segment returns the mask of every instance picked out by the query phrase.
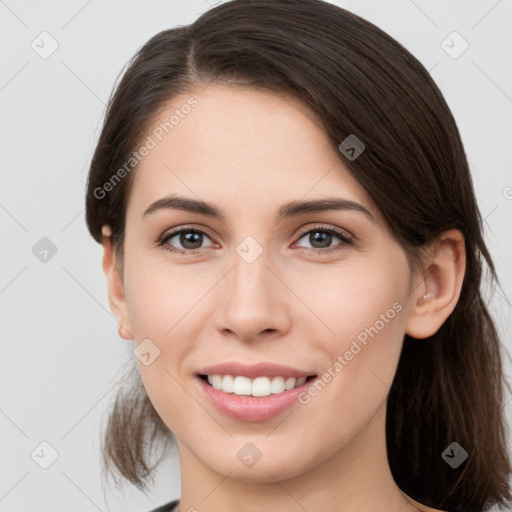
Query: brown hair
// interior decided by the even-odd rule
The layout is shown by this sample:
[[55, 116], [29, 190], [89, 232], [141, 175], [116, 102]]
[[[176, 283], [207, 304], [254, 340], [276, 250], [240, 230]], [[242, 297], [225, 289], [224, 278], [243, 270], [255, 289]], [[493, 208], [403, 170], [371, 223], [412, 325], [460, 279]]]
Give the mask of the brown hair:
[[[465, 152], [455, 120], [441, 93], [424, 66], [397, 41], [371, 23], [339, 7], [320, 0], [232, 0], [207, 11], [192, 24], [162, 31], [150, 39], [134, 56], [110, 100], [103, 127], [89, 170], [86, 198], [86, 221], [92, 237], [101, 244], [101, 225], [110, 224], [118, 263], [121, 269], [126, 206], [134, 173], [129, 172], [105, 193], [105, 186], [142, 140], [156, 114], [177, 94], [195, 92], [211, 83], [238, 85], [290, 95], [312, 108], [335, 149], [350, 134], [355, 134], [367, 147], [357, 159], [342, 162], [376, 202], [393, 236], [406, 251], [410, 262], [416, 266], [420, 249], [442, 232], [454, 227], [464, 234], [467, 265], [459, 301], [451, 315], [433, 336], [420, 340], [405, 336], [397, 371], [388, 396], [386, 435], [390, 468], [399, 488], [414, 499], [433, 507], [469, 511], [487, 510], [496, 504], [509, 505], [512, 500], [508, 480], [511, 469], [507, 448], [504, 414], [504, 379], [498, 333], [481, 294], [482, 264], [486, 262], [491, 283], [499, 284], [490, 254], [484, 242], [482, 219], [477, 205]], [[134, 369], [135, 382], [126, 390], [119, 391], [104, 434], [104, 463], [142, 490], [154, 467], [148, 467], [149, 450], [157, 440], [172, 441], [174, 437], [155, 411]], [[440, 455], [455, 440], [470, 454], [467, 460], [455, 470]]]

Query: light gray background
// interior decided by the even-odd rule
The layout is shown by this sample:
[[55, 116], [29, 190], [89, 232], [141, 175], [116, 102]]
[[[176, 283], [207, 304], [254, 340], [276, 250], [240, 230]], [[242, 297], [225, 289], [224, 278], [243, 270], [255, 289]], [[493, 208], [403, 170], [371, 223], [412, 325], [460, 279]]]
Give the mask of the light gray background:
[[[54, 512], [111, 510], [142, 512], [180, 495], [177, 459], [170, 459], [159, 473], [155, 492], [148, 497], [127, 485], [123, 494], [109, 490], [104, 497], [99, 462], [99, 435], [101, 418], [113, 397], [113, 387], [132, 354], [133, 344], [118, 337], [116, 321], [109, 311], [105, 279], [101, 269], [102, 250], [87, 233], [84, 220], [84, 191], [88, 166], [99, 131], [105, 105], [118, 73], [138, 48], [158, 31], [189, 22], [210, 7], [206, 0], [155, 0], [120, 2], [74, 0], [45, 2], [0, 0], [1, 45], [0, 96], [2, 111], [0, 118], [2, 150], [0, 201], [1, 254], [0, 291], [1, 322], [0, 483], [0, 511], [50, 510]], [[425, 65], [443, 92], [457, 120], [469, 158], [479, 204], [485, 220], [486, 237], [508, 298], [512, 289], [512, 250], [510, 222], [512, 213], [512, 178], [510, 153], [512, 128], [512, 2], [508, 0], [451, 1], [401, 0], [342, 0], [333, 2], [375, 23], [402, 43]], [[510, 307], [498, 293], [492, 304], [507, 351], [512, 347]], [[452, 31], [458, 31], [470, 46], [457, 60], [450, 57], [440, 44]], [[60, 46], [51, 56], [44, 60], [30, 46], [43, 30], [49, 32]], [[48, 469], [42, 469], [30, 456], [45, 441], [51, 444], [60, 456]], [[31, 250], [42, 237], [47, 237], [57, 246], [57, 253], [43, 264]], [[512, 403], [507, 407], [509, 422]]]

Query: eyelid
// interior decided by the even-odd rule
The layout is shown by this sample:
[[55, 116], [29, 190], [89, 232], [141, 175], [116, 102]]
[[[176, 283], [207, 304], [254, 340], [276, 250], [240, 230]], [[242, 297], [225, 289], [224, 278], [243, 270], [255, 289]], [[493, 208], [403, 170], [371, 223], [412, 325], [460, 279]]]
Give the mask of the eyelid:
[[357, 238], [345, 229], [320, 223], [319, 225], [309, 226], [300, 231], [296, 236], [300, 239], [304, 235], [312, 231], [316, 230], [321, 231], [331, 231], [336, 232], [339, 237], [341, 235], [350, 240], [354, 240]]
[[208, 229], [206, 226], [199, 224], [183, 224], [185, 225], [180, 225], [170, 228], [166, 229], [163, 233], [158, 239], [159, 242], [167, 238], [171, 235], [176, 235], [183, 231], [192, 231], [201, 232], [207, 235], [211, 238], [211, 237], [208, 233]]

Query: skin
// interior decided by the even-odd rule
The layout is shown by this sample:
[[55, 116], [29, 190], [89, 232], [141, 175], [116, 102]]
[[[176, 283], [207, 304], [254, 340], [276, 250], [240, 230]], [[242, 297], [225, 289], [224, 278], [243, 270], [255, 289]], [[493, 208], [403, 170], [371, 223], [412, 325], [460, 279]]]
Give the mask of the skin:
[[[199, 105], [139, 163], [127, 208], [125, 250], [122, 272], [115, 264], [109, 227], [105, 225], [103, 268], [107, 279], [110, 306], [120, 323], [120, 335], [138, 345], [148, 337], [161, 353], [149, 366], [138, 363], [144, 386], [157, 412], [177, 438], [181, 472], [181, 508], [211, 512], [254, 511], [341, 510], [362, 512], [432, 510], [404, 495], [394, 481], [388, 465], [385, 442], [386, 398], [397, 367], [404, 334], [422, 339], [435, 333], [457, 305], [465, 269], [464, 239], [458, 230], [445, 231], [424, 253], [424, 271], [411, 275], [403, 249], [390, 236], [379, 211], [362, 186], [349, 173], [339, 152], [331, 145], [311, 113], [290, 98], [233, 86], [213, 85], [194, 95]], [[194, 373], [202, 366], [227, 361], [282, 363], [320, 375], [349, 349], [352, 341], [397, 302], [403, 307], [306, 406], [299, 403], [272, 420], [254, 423], [232, 419], [219, 413], [200, 391]], [[374, 223], [362, 213], [347, 210], [305, 214], [277, 222], [274, 217], [280, 205], [291, 200], [318, 199], [330, 196], [358, 201], [374, 215]], [[225, 222], [195, 213], [164, 208], [142, 219], [143, 212], [153, 202], [171, 193], [215, 203], [226, 215]], [[155, 243], [169, 228], [190, 227], [204, 231], [199, 254], [176, 254]], [[334, 236], [322, 246], [313, 237], [321, 225], [338, 228], [356, 238], [349, 245]], [[252, 236], [264, 251], [254, 262], [248, 264], [235, 250], [247, 236]], [[263, 454], [260, 460], [250, 468], [241, 463], [236, 453], [249, 441]], [[176, 96], [154, 122], [155, 128], [191, 96]], [[194, 247], [176, 236], [165, 243], [181, 249]]]

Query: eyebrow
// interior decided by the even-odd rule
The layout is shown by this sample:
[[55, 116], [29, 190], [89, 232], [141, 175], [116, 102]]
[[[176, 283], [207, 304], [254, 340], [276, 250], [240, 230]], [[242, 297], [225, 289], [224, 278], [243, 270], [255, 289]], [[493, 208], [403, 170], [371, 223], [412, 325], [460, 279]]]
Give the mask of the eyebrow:
[[[354, 211], [365, 214], [374, 223], [375, 219], [371, 212], [359, 203], [347, 199], [334, 197], [313, 200], [301, 201], [293, 201], [283, 204], [279, 209], [276, 218], [277, 221], [304, 214], [335, 210], [347, 210]], [[221, 220], [222, 222], [226, 222], [226, 215], [213, 204], [200, 200], [173, 195], [158, 199], [152, 203], [145, 211], [142, 217], [144, 219], [148, 216], [162, 209], [175, 209], [203, 215]]]

